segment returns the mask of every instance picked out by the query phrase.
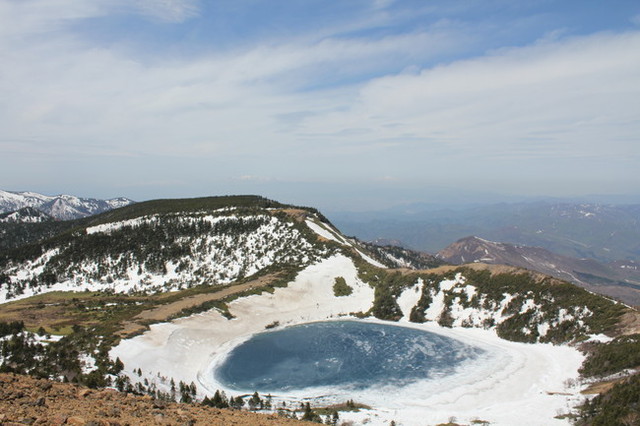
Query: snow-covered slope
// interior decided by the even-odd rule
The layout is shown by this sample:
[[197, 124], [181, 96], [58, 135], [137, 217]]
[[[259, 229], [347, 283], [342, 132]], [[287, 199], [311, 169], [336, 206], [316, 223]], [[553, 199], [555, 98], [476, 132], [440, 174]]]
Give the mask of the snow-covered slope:
[[365, 261], [374, 266], [384, 268], [386, 266], [363, 252], [356, 242], [343, 236], [336, 230], [327, 224], [322, 222], [319, 220], [306, 219], [305, 222], [310, 229], [324, 239], [328, 241], [332, 241], [337, 243], [344, 247], [347, 247], [352, 249]]
[[74, 236], [56, 239], [26, 260], [15, 260], [6, 262], [0, 275], [0, 302], [50, 291], [69, 291], [98, 290], [122, 293], [171, 291], [203, 284], [225, 284], [256, 273], [274, 264], [300, 267], [331, 253], [332, 249], [320, 243], [304, 224], [274, 210], [231, 208], [207, 212], [156, 214], [91, 226], [75, 232]]
[[50, 221], [55, 219], [47, 214], [43, 212], [32, 207], [25, 207], [18, 210], [5, 213], [0, 213], [0, 223], [40, 223]]
[[31, 192], [13, 192], [0, 190], [0, 213], [15, 211], [27, 207], [35, 208], [59, 220], [69, 220], [94, 215], [102, 212], [132, 204], [134, 202], [123, 197], [108, 200], [104, 200], [89, 198], [81, 198], [70, 195], [65, 195], [49, 196]]

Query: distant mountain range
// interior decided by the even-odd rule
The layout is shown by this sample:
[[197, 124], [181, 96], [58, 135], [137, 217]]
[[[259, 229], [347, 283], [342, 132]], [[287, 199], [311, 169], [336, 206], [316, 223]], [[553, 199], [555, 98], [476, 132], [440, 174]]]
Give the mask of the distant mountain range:
[[618, 298], [632, 305], [640, 305], [640, 264], [634, 261], [620, 261], [603, 263], [592, 259], [579, 259], [553, 253], [543, 248], [509, 244], [490, 241], [474, 236], [461, 239], [437, 253], [436, 257], [442, 261], [454, 264], [480, 263], [508, 265], [536, 271], [568, 281], [572, 282], [595, 292]]
[[51, 221], [55, 220], [53, 217], [35, 208], [31, 207], [23, 207], [21, 209], [4, 213], [0, 213], [0, 223], [39, 223]]
[[[105, 200], [90, 198], [82, 198], [70, 195], [65, 195], [49, 196], [32, 192], [13, 192], [0, 190], [0, 213], [8, 213], [27, 208], [32, 208], [44, 213], [53, 218], [59, 220], [67, 220], [76, 219], [93, 215], [117, 208], [126, 206], [135, 202], [123, 197]], [[20, 222], [23, 218], [27, 221], [43, 221], [47, 218], [33, 214], [33, 210], [23, 210], [22, 212], [13, 216], [9, 215], [4, 217], [0, 215], [0, 220]]]
[[562, 255], [577, 258], [590, 258], [603, 262], [632, 260], [640, 263], [640, 205], [613, 205], [582, 203], [541, 202], [481, 205], [445, 209], [429, 206], [417, 205], [383, 211], [359, 213], [334, 212], [328, 215], [334, 224], [346, 233], [365, 241], [390, 240], [409, 248], [435, 253], [458, 239], [474, 235], [493, 241], [500, 241], [523, 246], [540, 247]]

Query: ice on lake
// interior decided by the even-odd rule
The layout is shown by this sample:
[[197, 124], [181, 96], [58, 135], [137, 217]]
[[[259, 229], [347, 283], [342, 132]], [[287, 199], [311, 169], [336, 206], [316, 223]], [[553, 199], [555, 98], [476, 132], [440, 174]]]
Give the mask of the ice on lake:
[[384, 324], [356, 321], [327, 321], [297, 325], [278, 330], [256, 334], [230, 351], [227, 357], [213, 372], [216, 381], [231, 389], [249, 389], [261, 392], [281, 392], [319, 387], [336, 386], [344, 390], [349, 389], [360, 390], [381, 385], [388, 386], [405, 386], [421, 380], [445, 377], [452, 374], [460, 367], [484, 354], [485, 350], [445, 336], [417, 329]]

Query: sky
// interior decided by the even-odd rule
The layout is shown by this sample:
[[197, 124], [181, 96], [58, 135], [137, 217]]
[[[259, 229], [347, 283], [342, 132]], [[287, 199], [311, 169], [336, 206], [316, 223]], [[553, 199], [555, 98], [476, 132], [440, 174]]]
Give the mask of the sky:
[[621, 194], [632, 198], [640, 193], [640, 1], [542, 0], [521, 1], [503, 0], [208, 0], [0, 0], [0, 189], [105, 198], [124, 196], [137, 200], [231, 194], [259, 194], [282, 201], [333, 210], [379, 209], [397, 204], [457, 199], [491, 200], [546, 196], [573, 197], [595, 194]]

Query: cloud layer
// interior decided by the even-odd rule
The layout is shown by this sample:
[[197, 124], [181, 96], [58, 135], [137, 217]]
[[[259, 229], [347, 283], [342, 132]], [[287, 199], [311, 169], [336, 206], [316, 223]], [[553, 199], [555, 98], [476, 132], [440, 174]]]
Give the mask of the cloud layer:
[[[188, 36], [206, 16], [201, 4], [186, 1], [148, 0], [134, 3], [109, 1], [83, 2], [41, 0], [20, 2], [0, 1], [0, 121], [1, 178], [7, 189], [37, 189], [56, 176], [59, 192], [82, 191], [76, 174], [85, 173], [84, 184], [127, 189], [139, 181], [134, 197], [145, 198], [146, 182], [176, 182], [176, 189], [223, 191], [230, 182], [371, 182], [372, 189], [381, 180], [417, 186], [443, 182], [509, 191], [525, 190], [544, 194], [545, 184], [565, 192], [630, 191], [640, 185], [638, 137], [640, 133], [640, 31], [631, 29], [562, 36], [546, 32], [519, 46], [492, 41], [486, 25], [472, 25], [461, 20], [433, 19], [428, 24], [410, 26], [404, 31], [382, 31], [407, 19], [405, 11], [393, 11], [386, 1], [354, 21], [302, 31], [293, 36], [238, 43], [235, 48], [215, 49], [216, 40], [189, 42]], [[117, 30], [118, 25], [132, 25], [132, 19], [157, 30], [181, 27], [188, 42], [171, 42], [164, 49], [145, 51], [143, 43], [123, 42], [121, 36], [99, 37], [86, 27], [92, 22]], [[148, 197], [160, 195], [163, 188], [155, 187]]]

